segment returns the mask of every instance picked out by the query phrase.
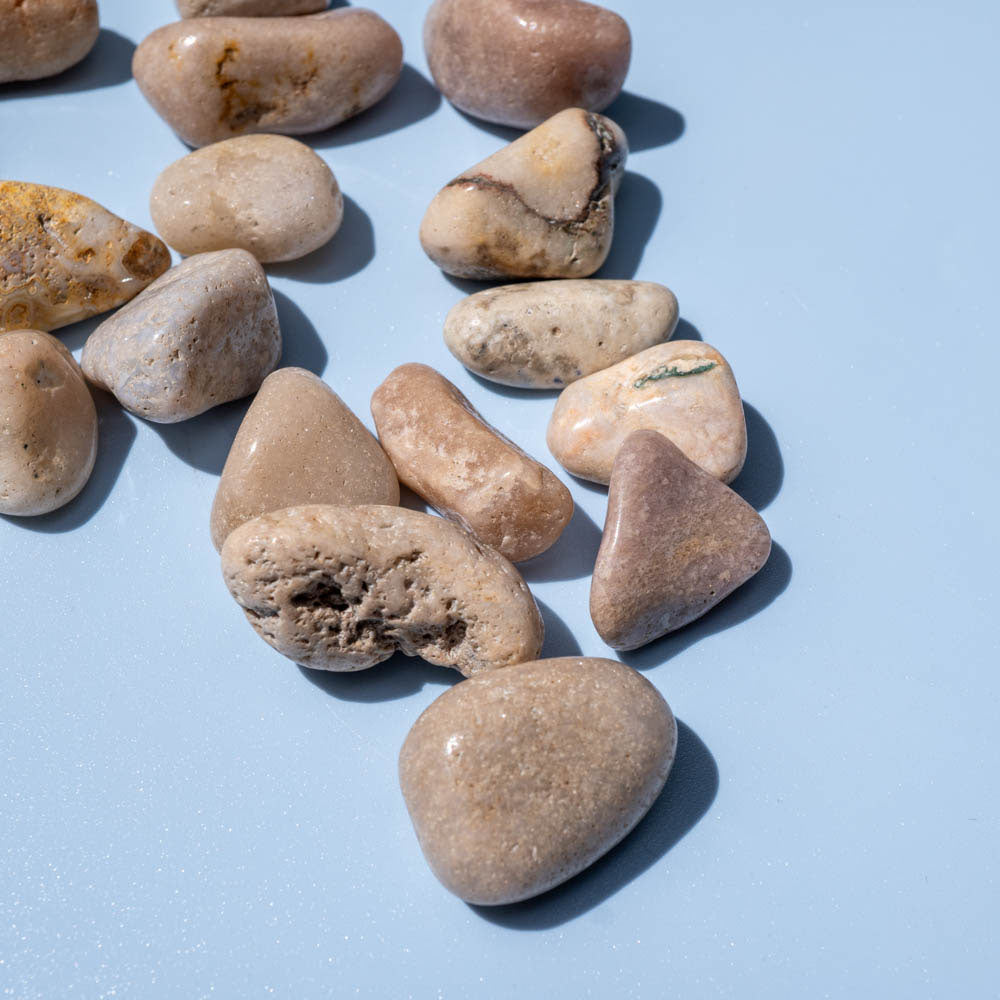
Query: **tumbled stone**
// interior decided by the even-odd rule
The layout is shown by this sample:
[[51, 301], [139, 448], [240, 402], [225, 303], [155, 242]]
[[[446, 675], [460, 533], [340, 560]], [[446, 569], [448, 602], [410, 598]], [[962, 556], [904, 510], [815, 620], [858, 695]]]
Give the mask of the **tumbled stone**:
[[239, 428], [222, 473], [211, 514], [211, 537], [218, 550], [235, 527], [262, 514], [293, 506], [312, 504], [347, 505], [367, 504], [398, 505], [399, 487], [395, 470], [378, 443], [351, 410], [320, 378], [301, 368], [288, 367], [273, 372], [264, 381]]
[[575, 0], [438, 0], [430, 6], [424, 25], [424, 46], [431, 74], [444, 96], [462, 111], [494, 123], [529, 129], [562, 110], [576, 107], [600, 112], [619, 95], [629, 64], [632, 44], [628, 25], [619, 15], [599, 6]]
[[454, 306], [445, 320], [444, 343], [464, 366], [489, 380], [512, 386], [543, 389], [559, 388], [589, 374], [602, 370], [672, 336], [678, 320], [678, 301], [667, 287], [652, 282], [619, 280], [567, 279], [502, 286], [478, 292]]
[[158, 238], [116, 216], [89, 198], [63, 189], [13, 181], [0, 181], [0, 331], [22, 328], [50, 331], [126, 303], [171, 265], [169, 251]]
[[274, 300], [262, 267], [248, 251], [234, 249], [192, 256], [155, 281], [143, 293], [96, 328], [84, 346], [81, 365], [90, 381], [112, 393], [127, 410], [154, 422], [171, 423], [189, 419], [213, 407], [256, 392], [265, 377], [275, 368], [281, 353], [281, 337]]
[[98, 431], [96, 408], [78, 365], [64, 345], [46, 333], [27, 329], [0, 333], [0, 514], [41, 515], [65, 505], [79, 493], [89, 479], [96, 458]]
[[243, 248], [263, 262], [287, 261], [304, 256], [329, 241], [339, 229], [343, 214], [343, 199], [335, 177], [324, 161], [302, 142], [280, 135], [250, 135], [222, 141], [191, 153], [167, 167], [155, 181], [150, 201], [151, 216], [159, 233], [172, 248], [186, 255], [229, 248]]
[[573, 501], [567, 488], [549, 471], [486, 422], [457, 387], [433, 369], [423, 364], [411, 363], [397, 367], [373, 393], [371, 407], [381, 444], [391, 459], [402, 482], [441, 512], [516, 563], [547, 550], [557, 539], [573, 515]]
[[0, 83], [40, 79], [60, 73], [82, 60], [92, 49], [100, 33], [97, 0], [0, 0]]
[[177, 0], [177, 7], [182, 17], [186, 18], [220, 16], [240, 16], [271, 17], [297, 15], [314, 13], [327, 9], [328, 0]]
[[676, 751], [677, 727], [669, 706], [649, 681], [624, 664], [605, 659], [568, 657], [531, 662], [475, 677], [446, 691], [420, 716], [404, 742], [399, 759], [400, 786], [420, 844], [432, 871], [447, 889], [470, 903], [492, 905], [516, 902], [546, 891], [579, 873], [624, 838], [647, 812], [666, 782]]
[[602, 266], [611, 246], [614, 224], [614, 197], [623, 176], [628, 147], [623, 131], [609, 118], [574, 108], [556, 115], [453, 180], [440, 191], [427, 210], [419, 233], [425, 253], [444, 271], [455, 276], [476, 279], [586, 277]]
[[387, 659], [396, 651], [459, 670], [465, 676], [534, 659], [540, 651], [544, 629], [534, 599], [517, 570], [498, 552], [480, 545], [465, 531], [444, 519], [398, 507], [382, 506], [300, 506], [262, 516], [237, 527], [222, 548], [222, 569], [227, 586], [258, 634], [278, 651], [306, 667], [334, 671], [360, 671]]
[[553, 455], [573, 475], [607, 485], [616, 454], [627, 436], [636, 429], [655, 429], [669, 438], [691, 459], [722, 482], [731, 482], [743, 467], [747, 446], [745, 419], [739, 391], [730, 366], [716, 349], [699, 341], [670, 341], [650, 348], [614, 366], [574, 382], [560, 394], [547, 430], [547, 443]]
[[698, 618], [757, 573], [769, 558], [771, 538], [763, 519], [740, 496], [691, 461], [667, 438], [653, 430], [638, 430], [628, 436], [616, 457], [611, 478], [606, 524], [592, 579], [589, 609], [597, 631], [608, 644], [618, 650], [633, 650]]
[[201, 146], [245, 133], [279, 133], [293, 135], [319, 131], [334, 126], [378, 102], [394, 87], [402, 68], [402, 44], [396, 32], [379, 15], [361, 8], [346, 8], [298, 17], [212, 17], [178, 22], [156, 29], [138, 46], [133, 61], [133, 74], [142, 92], [153, 107], [188, 145]]

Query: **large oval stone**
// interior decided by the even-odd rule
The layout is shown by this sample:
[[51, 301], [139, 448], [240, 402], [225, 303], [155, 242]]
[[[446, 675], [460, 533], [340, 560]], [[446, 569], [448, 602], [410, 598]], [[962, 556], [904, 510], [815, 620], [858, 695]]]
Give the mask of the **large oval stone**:
[[429, 67], [436, 84], [449, 101], [465, 112], [488, 121], [520, 128], [531, 128], [564, 109], [577, 107], [592, 111], [604, 110], [618, 95], [628, 69], [631, 52], [631, 38], [627, 22], [610, 10], [578, 0], [438, 0], [430, 6], [424, 25], [424, 44]]
[[22, 328], [50, 331], [126, 303], [171, 266], [167, 247], [153, 235], [116, 216], [89, 198], [63, 189], [13, 181], [0, 181], [0, 331]]
[[437, 699], [418, 719], [403, 744], [399, 761], [400, 786], [422, 850], [434, 873], [446, 888], [468, 902], [491, 905], [517, 902], [545, 891], [579, 873], [627, 835], [645, 814], [665, 784], [675, 756], [677, 728], [669, 706], [647, 680], [622, 663], [599, 658], [561, 658], [525, 663], [459, 683]]
[[133, 58], [133, 74], [146, 99], [186, 143], [197, 147], [242, 134], [267, 132], [293, 135], [318, 131], [334, 126], [381, 100], [394, 86], [402, 69], [402, 44], [396, 32], [378, 14], [359, 8], [347, 8], [299, 17], [258, 18], [216, 17], [181, 21], [156, 29], [138, 47]]
[[82, 60], [93, 48], [100, 31], [97, 0], [0, 0], [0, 83], [40, 79], [60, 73]]
[[608, 118], [573, 108], [555, 116], [451, 181], [433, 200], [423, 219], [419, 235], [425, 252], [441, 269], [454, 276], [476, 279], [586, 277], [601, 267], [610, 249], [614, 226], [614, 197], [623, 175], [628, 149], [623, 131]]

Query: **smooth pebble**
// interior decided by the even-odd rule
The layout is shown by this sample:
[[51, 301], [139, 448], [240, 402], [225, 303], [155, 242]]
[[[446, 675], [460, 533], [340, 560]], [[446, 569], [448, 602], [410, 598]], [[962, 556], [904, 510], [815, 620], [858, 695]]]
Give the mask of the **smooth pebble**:
[[0, 0], [0, 83], [40, 79], [58, 74], [79, 62], [90, 52], [98, 38], [100, 27], [97, 0]]
[[325, 10], [328, 5], [328, 0], [177, 0], [177, 8], [182, 17], [186, 18], [219, 16], [264, 17], [291, 16], [314, 13]]

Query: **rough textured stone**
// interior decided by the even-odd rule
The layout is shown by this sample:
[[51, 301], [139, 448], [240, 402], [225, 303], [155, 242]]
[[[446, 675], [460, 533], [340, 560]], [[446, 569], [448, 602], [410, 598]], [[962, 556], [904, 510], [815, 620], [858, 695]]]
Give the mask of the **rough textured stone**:
[[616, 650], [632, 650], [695, 620], [758, 572], [768, 559], [771, 542], [764, 520], [741, 497], [697, 466], [663, 435], [651, 430], [639, 430], [627, 437], [614, 463], [605, 528], [593, 576], [590, 599], [591, 618], [603, 639]]
[[218, 550], [234, 528], [259, 515], [296, 505], [317, 504], [346, 505], [367, 504], [398, 505], [399, 487], [394, 468], [376, 440], [340, 398], [321, 379], [304, 369], [291, 367], [277, 370], [266, 378], [239, 428], [222, 473], [211, 514], [211, 536]]
[[505, 904], [537, 895], [580, 872], [627, 835], [648, 810], [664, 786], [676, 753], [677, 728], [669, 707], [650, 682], [622, 663], [596, 658], [563, 658], [532, 662], [476, 677], [449, 689], [420, 716], [401, 749], [399, 768], [402, 791], [424, 855], [438, 879], [452, 892], [472, 904]]
[[547, 469], [490, 426], [452, 383], [427, 365], [412, 363], [397, 367], [373, 393], [371, 407], [380, 441], [393, 463], [402, 482], [444, 514], [514, 562], [530, 558], [552, 546], [573, 515], [573, 501], [567, 488]]
[[378, 14], [359, 8], [345, 8], [307, 16], [267, 18], [215, 17], [177, 22], [155, 30], [138, 46], [133, 61], [133, 75], [148, 101], [186, 143], [198, 147], [245, 133], [278, 133], [294, 135], [319, 131], [334, 126], [381, 100], [394, 86], [402, 69], [402, 44], [396, 32]]
[[555, 116], [451, 181], [433, 200], [423, 219], [419, 235], [425, 252], [441, 269], [455, 276], [475, 279], [585, 277], [595, 272], [607, 257], [613, 236], [614, 198], [624, 172], [628, 144], [620, 128], [608, 118], [573, 108]]
[[397, 651], [456, 669], [466, 676], [536, 658], [541, 647], [544, 627], [530, 592], [515, 568], [496, 551], [480, 546], [469, 534], [447, 520], [401, 508], [385, 506], [301, 506], [265, 515], [235, 528], [222, 547], [222, 567], [227, 586], [260, 636], [281, 653], [307, 667], [337, 671], [359, 671], [383, 661]]
[[328, 0], [177, 0], [177, 8], [182, 17], [187, 18], [216, 16], [267, 17], [288, 16], [314, 13], [327, 9]]
[[343, 214], [343, 199], [335, 177], [324, 161], [302, 142], [278, 135], [251, 135], [225, 140], [191, 153], [167, 167], [155, 182], [150, 201], [151, 216], [159, 233], [172, 248], [186, 255], [230, 248], [243, 248], [263, 262], [287, 261], [304, 256], [329, 241], [339, 229]]
[[84, 346], [81, 367], [92, 382], [114, 394], [127, 410], [154, 422], [171, 423], [191, 418], [210, 408], [252, 393], [275, 367], [281, 354], [281, 337], [272, 293], [260, 264], [245, 250], [227, 250], [190, 257], [158, 279], [132, 302], [97, 327]]
[[528, 129], [564, 109], [577, 107], [592, 111], [604, 110], [619, 94], [629, 65], [632, 44], [628, 25], [619, 15], [599, 6], [577, 0], [437, 0], [431, 6], [424, 24], [424, 47], [435, 83], [448, 100], [465, 112], [491, 122]]
[[77, 362], [60, 342], [42, 331], [20, 330], [0, 334], [0, 514], [39, 515], [59, 508], [74, 498], [88, 481], [95, 462], [98, 438], [97, 416], [94, 403]]
[[677, 300], [668, 288], [648, 281], [567, 280], [507, 285], [478, 292], [457, 304], [447, 315], [444, 330], [445, 343], [458, 360], [477, 374], [502, 384], [539, 389], [560, 388], [584, 376], [606, 368], [653, 345], [669, 339], [679, 321]]
[[0, 83], [39, 79], [60, 73], [82, 60], [92, 49], [99, 35], [98, 7], [96, 0], [0, 0]]
[[105, 311], [128, 301], [170, 266], [169, 250], [158, 238], [118, 217], [87, 197], [58, 188], [12, 181], [0, 181], [0, 331], [25, 328], [49, 331]]
[[746, 424], [738, 388], [729, 364], [715, 348], [699, 341], [671, 341], [646, 350], [610, 368], [574, 382], [563, 391], [557, 401], [546, 436], [550, 451], [571, 474], [600, 483], [608, 483], [615, 456], [627, 436], [636, 429], [654, 429], [666, 435], [691, 459], [724, 483], [732, 481], [742, 468], [746, 453]]

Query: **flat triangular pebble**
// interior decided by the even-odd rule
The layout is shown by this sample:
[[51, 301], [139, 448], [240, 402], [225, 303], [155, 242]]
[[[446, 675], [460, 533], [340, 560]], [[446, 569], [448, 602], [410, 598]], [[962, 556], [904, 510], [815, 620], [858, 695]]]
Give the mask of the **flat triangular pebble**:
[[637, 430], [628, 437], [617, 454], [611, 477], [606, 524], [593, 575], [590, 599], [591, 617], [602, 638], [616, 650], [633, 650], [698, 618], [759, 571], [768, 559], [771, 543], [768, 528], [755, 510], [733, 491], [693, 463], [667, 438], [653, 430]]
[[448, 183], [433, 200], [421, 224], [420, 237], [424, 250], [439, 267], [454, 276], [484, 280], [514, 277], [587, 277], [602, 265], [612, 244], [614, 197], [623, 175], [628, 146], [621, 128], [605, 116], [571, 108], [556, 115]]

